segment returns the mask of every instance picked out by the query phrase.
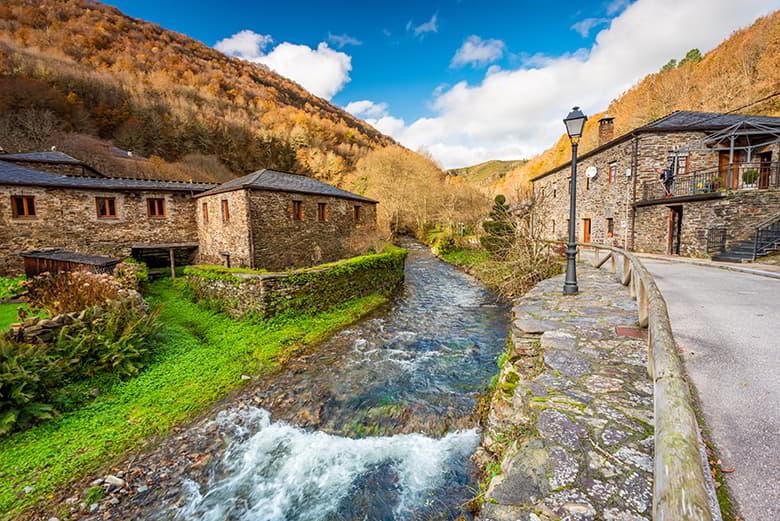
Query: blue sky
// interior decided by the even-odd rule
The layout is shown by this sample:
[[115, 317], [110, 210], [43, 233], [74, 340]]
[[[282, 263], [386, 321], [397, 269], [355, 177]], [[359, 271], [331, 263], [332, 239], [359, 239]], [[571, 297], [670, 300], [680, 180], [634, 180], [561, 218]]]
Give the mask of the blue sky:
[[707, 51], [735, 29], [778, 7], [779, 0], [635, 0], [610, 0], [571, 2], [481, 2], [474, 0], [443, 0], [439, 2], [294, 2], [108, 0], [124, 12], [187, 35], [236, 56], [262, 62], [336, 104], [345, 107], [412, 148], [429, 150], [444, 166], [450, 167], [492, 158], [527, 157], [550, 145], [562, 128], [559, 117], [574, 104], [581, 104], [589, 113], [604, 109], [609, 100], [672, 57], [681, 57], [691, 46]]

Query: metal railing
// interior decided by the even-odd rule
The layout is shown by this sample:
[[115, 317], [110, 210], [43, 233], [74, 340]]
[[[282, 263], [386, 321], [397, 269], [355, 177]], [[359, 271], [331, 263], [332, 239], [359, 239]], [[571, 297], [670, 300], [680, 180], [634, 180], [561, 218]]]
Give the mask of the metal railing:
[[628, 286], [631, 296], [637, 300], [639, 324], [648, 329], [648, 371], [653, 381], [654, 389], [655, 450], [654, 457], [653, 518], [657, 521], [712, 521], [714, 517], [709, 495], [706, 476], [709, 471], [699, 451], [699, 429], [681, 360], [678, 355], [665, 302], [651, 275], [636, 256], [622, 249], [596, 244], [579, 244], [581, 250], [589, 249], [594, 251], [593, 267], [610, 269], [624, 286]]
[[719, 226], [717, 227], [713, 227], [707, 230], [706, 241], [706, 252], [711, 257], [722, 253], [726, 250], [727, 236], [727, 228], [724, 226]]
[[669, 187], [670, 196], [660, 179], [643, 183], [640, 202], [646, 202], [677, 197], [681, 197], [736, 190], [743, 190], [780, 188], [780, 162], [745, 162], [732, 164], [731, 174], [716, 167], [701, 170], [688, 174], [675, 176], [674, 180]]
[[754, 262], [758, 256], [767, 254], [780, 248], [780, 215], [777, 215], [763, 222], [757, 226], [754, 244], [753, 258]]

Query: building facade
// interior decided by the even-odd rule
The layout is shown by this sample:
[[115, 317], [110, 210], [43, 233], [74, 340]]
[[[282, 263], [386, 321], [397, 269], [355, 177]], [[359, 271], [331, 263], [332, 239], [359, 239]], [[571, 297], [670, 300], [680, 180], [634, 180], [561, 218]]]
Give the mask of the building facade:
[[[222, 185], [90, 176], [76, 164], [41, 163], [39, 155], [31, 162], [0, 154], [0, 267], [1, 274], [21, 273], [23, 268], [22, 252], [51, 248], [60, 248], [81, 253], [150, 259], [160, 258], [163, 266], [169, 256], [204, 262], [278, 270], [312, 265], [353, 255], [357, 252], [356, 238], [362, 233], [374, 233], [376, 220], [375, 202], [307, 177], [280, 172], [261, 171]], [[299, 207], [301, 219], [289, 212]], [[68, 172], [69, 167], [77, 168], [78, 172]]]
[[[601, 243], [643, 252], [701, 257], [721, 253], [739, 242], [750, 238], [760, 224], [780, 214], [780, 144], [772, 129], [780, 129], [780, 118], [688, 112], [677, 112], [617, 138], [612, 137], [613, 119], [600, 119], [599, 146], [578, 158], [576, 231], [579, 241]], [[568, 234], [570, 166], [568, 162], [531, 180], [540, 209], [537, 226], [541, 226], [545, 237], [556, 240], [565, 239]], [[671, 164], [675, 175], [667, 193], [659, 174]]]

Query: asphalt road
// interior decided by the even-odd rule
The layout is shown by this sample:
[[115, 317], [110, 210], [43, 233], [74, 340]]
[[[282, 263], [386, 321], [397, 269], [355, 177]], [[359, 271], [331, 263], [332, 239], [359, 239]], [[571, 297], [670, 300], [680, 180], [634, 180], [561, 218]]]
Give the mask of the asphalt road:
[[763, 521], [780, 520], [780, 280], [715, 268], [644, 259], [643, 263], [653, 275], [667, 303], [675, 339], [681, 349], [687, 372], [698, 392], [703, 408], [706, 425], [721, 456], [723, 467], [736, 469], [725, 477], [745, 521]]

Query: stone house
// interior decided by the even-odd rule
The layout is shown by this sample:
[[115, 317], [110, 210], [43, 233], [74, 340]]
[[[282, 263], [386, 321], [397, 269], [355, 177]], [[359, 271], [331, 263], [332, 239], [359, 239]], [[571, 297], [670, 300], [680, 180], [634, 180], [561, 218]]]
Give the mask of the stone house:
[[[728, 250], [737, 251], [756, 236], [758, 230], [780, 220], [780, 118], [678, 111], [618, 137], [613, 137], [614, 119], [606, 116], [599, 121], [599, 146], [578, 157], [577, 180], [577, 233], [579, 241], [603, 243], [642, 252], [691, 256], [726, 255]], [[565, 239], [568, 234], [570, 161], [532, 179], [532, 186], [540, 207], [538, 223], [547, 239]], [[671, 164], [676, 176], [667, 193], [660, 179], [660, 172]]]
[[107, 177], [88, 168], [78, 160], [60, 153], [45, 152], [26, 154], [0, 154], [0, 266], [0, 274], [17, 274], [23, 270], [22, 252], [56, 247], [81, 253], [140, 258], [165, 265], [169, 257], [202, 262], [257, 267], [276, 270], [310, 265], [354, 255], [360, 247], [357, 242], [361, 235], [375, 232], [376, 202], [301, 175], [263, 171], [220, 185], [200, 183]]
[[226, 183], [195, 196], [198, 208], [197, 216], [200, 256], [203, 262], [273, 270], [310, 266], [350, 256], [361, 249], [361, 240], [373, 236], [376, 230], [376, 201], [345, 191], [303, 175], [264, 169]]

